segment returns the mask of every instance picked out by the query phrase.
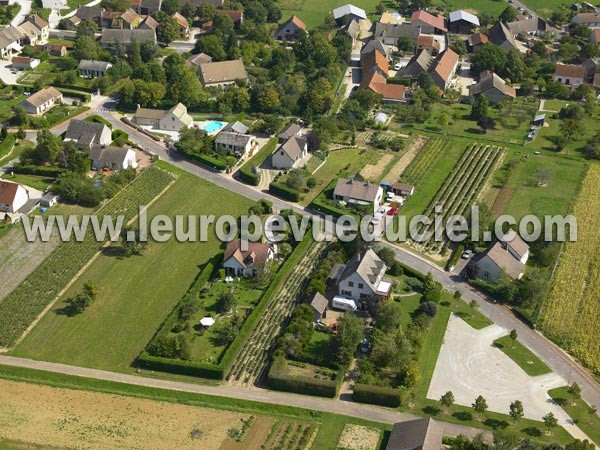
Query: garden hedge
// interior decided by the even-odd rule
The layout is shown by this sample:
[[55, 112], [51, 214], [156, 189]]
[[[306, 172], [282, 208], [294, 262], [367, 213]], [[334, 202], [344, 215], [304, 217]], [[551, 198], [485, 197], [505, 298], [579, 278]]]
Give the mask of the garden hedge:
[[271, 388], [282, 391], [308, 395], [333, 398], [337, 393], [337, 383], [332, 380], [324, 380], [310, 377], [298, 376], [292, 376], [286, 373], [287, 362], [282, 357], [278, 357], [272, 364], [267, 376], [267, 382]]
[[217, 171], [222, 172], [227, 169], [227, 165], [225, 162], [207, 155], [197, 154], [190, 154], [186, 157], [205, 166], [206, 166], [210, 169], [213, 169]]
[[14, 173], [32, 175], [50, 177], [58, 177], [63, 171], [63, 169], [55, 167], [47, 167], [31, 165], [19, 164], [15, 164], [11, 169]]
[[396, 408], [401, 405], [401, 390], [399, 389], [386, 387], [374, 386], [358, 383], [354, 385], [353, 395], [352, 397], [355, 402], [365, 403]]
[[238, 173], [239, 175], [239, 179], [244, 182], [254, 186], [258, 186], [260, 182], [260, 176], [252, 171], [252, 168], [248, 169], [248, 168], [244, 167], [240, 168]]
[[183, 375], [220, 380], [224, 379], [224, 369], [221, 365], [176, 359], [151, 356], [146, 350], [138, 357], [138, 363], [142, 368], [159, 371]]
[[274, 195], [293, 202], [298, 202], [300, 199], [300, 193], [297, 191], [289, 188], [283, 184], [278, 182], [272, 181], [269, 186], [269, 192]]
[[465, 248], [463, 244], [460, 244], [455, 250], [450, 258], [447, 263], [445, 267], [446, 270], [449, 271], [456, 265]]

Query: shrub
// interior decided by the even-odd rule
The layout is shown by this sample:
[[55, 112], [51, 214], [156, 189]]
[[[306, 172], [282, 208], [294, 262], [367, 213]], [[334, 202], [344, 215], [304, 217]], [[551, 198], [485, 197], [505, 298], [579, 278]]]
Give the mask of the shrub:
[[240, 180], [251, 185], [258, 186], [260, 182], [260, 176], [256, 173], [254, 172], [253, 168], [249, 168], [241, 167], [238, 173]]
[[393, 388], [367, 385], [365, 384], [355, 383], [352, 399], [357, 402], [391, 407], [395, 408], [401, 406], [401, 390]]
[[461, 245], [458, 245], [451, 257], [448, 261], [445, 268], [449, 272], [457, 263], [465, 248], [463, 244], [459, 244]]
[[300, 199], [300, 194], [298, 191], [291, 189], [285, 185], [281, 183], [275, 181], [270, 183], [269, 188], [269, 192], [275, 195], [290, 201], [294, 202], [298, 202]]
[[337, 390], [337, 382], [330, 380], [325, 380], [314, 378], [298, 376], [292, 376], [286, 373], [287, 363], [284, 358], [278, 357], [273, 363], [267, 375], [267, 381], [270, 387], [277, 390], [302, 394], [332, 398], [336, 396]]

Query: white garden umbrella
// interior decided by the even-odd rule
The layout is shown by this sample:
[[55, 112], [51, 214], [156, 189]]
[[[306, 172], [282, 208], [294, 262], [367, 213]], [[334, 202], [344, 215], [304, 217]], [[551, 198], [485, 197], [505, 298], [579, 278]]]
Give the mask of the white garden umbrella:
[[205, 317], [200, 320], [200, 324], [205, 327], [209, 327], [213, 325], [214, 325], [215, 321], [212, 317]]

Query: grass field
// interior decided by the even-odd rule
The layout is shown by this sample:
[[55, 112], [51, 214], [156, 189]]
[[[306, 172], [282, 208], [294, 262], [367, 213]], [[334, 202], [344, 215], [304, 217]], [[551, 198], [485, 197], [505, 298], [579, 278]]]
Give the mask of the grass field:
[[552, 371], [535, 355], [517, 340], [514, 340], [508, 335], [494, 341], [495, 346], [507, 355], [529, 375], [534, 376], [543, 375]]
[[19, 174], [9, 175], [11, 174], [4, 174], [2, 178], [13, 182], [22, 184], [33, 188], [42, 191], [46, 189], [49, 185], [55, 181], [54, 178], [29, 175]]
[[[220, 244], [212, 235], [207, 242], [193, 242], [179, 243], [174, 238], [165, 243], [151, 243], [141, 256], [126, 258], [119, 257], [118, 246], [111, 247], [91, 265], [14, 351], [15, 355], [104, 369], [125, 371], [144, 348], [165, 318], [187, 290], [203, 264], [218, 251]], [[251, 202], [191, 175], [181, 174], [175, 184], [150, 208], [148, 218], [160, 213], [172, 216], [176, 214], [227, 214], [238, 215], [247, 210]], [[98, 299], [92, 307], [79, 316], [70, 317], [64, 314], [65, 301], [77, 293], [88, 279], [95, 282], [98, 287]], [[221, 201], [213, 202], [218, 197]]]
[[570, 393], [568, 387], [560, 387], [562, 388], [552, 389], [548, 393], [567, 413], [587, 435], [591, 439], [598, 445], [600, 445], [600, 418], [596, 412], [595, 407], [593, 408], [580, 398], [577, 398]]
[[566, 242], [555, 273], [553, 283], [549, 296], [542, 308], [541, 321], [541, 328], [544, 333], [564, 348], [570, 351], [598, 374], [600, 370], [600, 347], [598, 343], [600, 336], [600, 329], [597, 324], [600, 319], [600, 250], [600, 197], [597, 192], [597, 187], [600, 183], [600, 165], [594, 163], [587, 172], [572, 212], [578, 220], [577, 227], [577, 242]]
[[[347, 3], [342, 0], [285, 0], [285, 4], [282, 5], [282, 10], [283, 18], [286, 19], [293, 14], [297, 16], [306, 24], [310, 30], [324, 23], [325, 16], [334, 9]], [[363, 9], [369, 14], [374, 14], [377, 4], [380, 2], [376, 0], [357, 0], [352, 4]]]
[[469, 0], [434, 0], [433, 5], [439, 8], [443, 9], [447, 12], [453, 11], [458, 9], [462, 9], [477, 14], [487, 13], [494, 16], [498, 16], [503, 11], [506, 6], [504, 2], [492, 0], [480, 0], [476, 2]]

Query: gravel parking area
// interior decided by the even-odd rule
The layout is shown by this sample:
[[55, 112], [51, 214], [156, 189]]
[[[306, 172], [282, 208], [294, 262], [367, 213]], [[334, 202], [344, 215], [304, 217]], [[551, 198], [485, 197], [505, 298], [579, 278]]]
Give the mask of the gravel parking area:
[[475, 330], [460, 318], [453, 315], [449, 322], [427, 397], [437, 400], [447, 391], [452, 390], [457, 404], [470, 406], [478, 395], [484, 395], [491, 411], [508, 414], [510, 403], [515, 400], [521, 400], [524, 406], [524, 416], [538, 421], [549, 412], [553, 412], [564, 426], [567, 422], [567, 414], [551, 401], [547, 393], [549, 389], [566, 385], [566, 381], [554, 373], [533, 377], [528, 376], [522, 369], [505, 354], [493, 345], [494, 340], [509, 333], [509, 331], [494, 324], [481, 330]]

